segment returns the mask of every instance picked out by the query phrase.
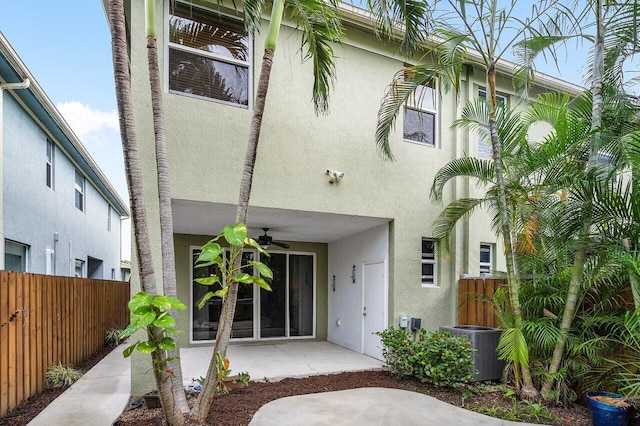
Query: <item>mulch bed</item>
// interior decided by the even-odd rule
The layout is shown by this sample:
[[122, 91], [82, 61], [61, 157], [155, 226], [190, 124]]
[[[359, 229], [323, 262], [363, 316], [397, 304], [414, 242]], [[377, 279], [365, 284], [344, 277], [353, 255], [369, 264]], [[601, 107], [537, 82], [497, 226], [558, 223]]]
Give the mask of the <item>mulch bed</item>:
[[[411, 379], [397, 380], [386, 372], [380, 371], [367, 371], [332, 375], [316, 376], [300, 379], [286, 379], [280, 382], [252, 383], [249, 387], [232, 391], [227, 394], [218, 396], [207, 419], [207, 424], [231, 426], [244, 426], [248, 424], [256, 411], [268, 402], [284, 397], [365, 387], [383, 387], [400, 389], [422, 393], [460, 407], [463, 401], [462, 391], [453, 389], [436, 387]], [[556, 421], [528, 419], [526, 422], [559, 425], [590, 426], [591, 422], [587, 408], [581, 405], [575, 404], [568, 407], [551, 407], [550, 411], [557, 417]], [[143, 405], [125, 412], [114, 425], [121, 426], [148, 426], [163, 425], [162, 409], [148, 409]], [[485, 393], [469, 397], [464, 401], [465, 407], [504, 407], [508, 410], [512, 405], [512, 400], [504, 396], [504, 392], [499, 391]], [[141, 402], [133, 397], [131, 406], [139, 406]]]
[[[21, 426], [26, 425], [54, 400], [69, 387], [62, 387], [58, 388], [45, 388], [42, 393], [34, 395], [21, 403], [3, 417], [0, 418], [0, 425]], [[110, 346], [101, 349], [79, 365], [74, 367], [84, 373], [88, 371], [112, 351], [115, 347]]]
[[[456, 406], [475, 407], [501, 407], [506, 410], [513, 406], [512, 400], [506, 397], [502, 391], [488, 392], [464, 398], [461, 391], [448, 388], [440, 388], [411, 379], [397, 380], [386, 372], [380, 371], [368, 371], [317, 376], [300, 379], [286, 379], [279, 382], [257, 382], [246, 388], [233, 390], [227, 394], [217, 396], [206, 423], [228, 426], [247, 425], [257, 410], [267, 403], [280, 398], [297, 395], [344, 390], [365, 387], [383, 387], [401, 389], [426, 394]], [[63, 392], [66, 388], [49, 389], [24, 401], [4, 417], [0, 419], [0, 425], [24, 426], [52, 401]], [[164, 421], [162, 409], [147, 409], [139, 398], [132, 398], [130, 406], [135, 408], [126, 410], [114, 424], [118, 426], [137, 426], [162, 425]], [[579, 403], [566, 407], [550, 407], [549, 410], [557, 417], [556, 421], [527, 419], [526, 422], [559, 425], [590, 426], [591, 422], [587, 408]], [[113, 347], [106, 347], [76, 368], [86, 372], [111, 351]], [[637, 412], [630, 426], [640, 426], [640, 413]]]

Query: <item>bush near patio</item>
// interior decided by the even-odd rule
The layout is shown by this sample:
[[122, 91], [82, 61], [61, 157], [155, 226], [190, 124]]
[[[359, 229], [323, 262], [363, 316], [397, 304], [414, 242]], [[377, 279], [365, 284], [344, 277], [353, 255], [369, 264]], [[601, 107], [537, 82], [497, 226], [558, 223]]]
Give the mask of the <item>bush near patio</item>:
[[459, 387], [473, 381], [472, 366], [472, 350], [469, 340], [464, 337], [456, 337], [446, 332], [420, 330], [415, 340], [408, 331], [392, 327], [376, 334], [380, 336], [383, 346], [383, 355], [390, 372], [400, 378], [410, 376], [437, 386]]

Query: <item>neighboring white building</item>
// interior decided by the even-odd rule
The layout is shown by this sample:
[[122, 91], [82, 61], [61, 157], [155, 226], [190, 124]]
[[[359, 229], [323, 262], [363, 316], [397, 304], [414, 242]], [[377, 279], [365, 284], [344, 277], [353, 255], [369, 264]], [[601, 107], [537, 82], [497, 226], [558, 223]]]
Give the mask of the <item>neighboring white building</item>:
[[0, 269], [45, 274], [121, 280], [120, 261], [121, 220], [129, 215], [126, 205], [112, 186], [1, 32], [0, 35], [0, 182]]

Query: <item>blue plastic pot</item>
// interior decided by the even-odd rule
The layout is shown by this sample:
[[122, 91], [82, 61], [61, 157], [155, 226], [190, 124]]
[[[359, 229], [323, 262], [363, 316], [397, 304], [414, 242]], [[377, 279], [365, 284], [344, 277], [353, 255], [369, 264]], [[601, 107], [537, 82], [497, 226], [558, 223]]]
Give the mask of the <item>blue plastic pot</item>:
[[596, 391], [592, 391], [586, 393], [588, 405], [592, 420], [594, 426], [626, 426], [629, 424], [634, 407], [630, 406], [626, 408], [613, 406], [593, 399], [591, 398], [595, 396], [606, 396], [616, 398], [622, 398], [622, 396], [618, 394], [608, 392]]

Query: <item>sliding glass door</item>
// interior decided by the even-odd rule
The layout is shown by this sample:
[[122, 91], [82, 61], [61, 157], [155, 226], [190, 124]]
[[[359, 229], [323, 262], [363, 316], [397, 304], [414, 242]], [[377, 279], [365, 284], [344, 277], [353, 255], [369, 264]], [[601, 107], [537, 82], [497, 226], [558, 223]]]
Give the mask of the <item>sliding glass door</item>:
[[[240, 284], [233, 326], [232, 338], [249, 339], [258, 339], [300, 337], [314, 337], [315, 299], [315, 255], [305, 253], [272, 252], [269, 257], [260, 254], [260, 261], [268, 265], [273, 273], [273, 279], [269, 280], [273, 291], [267, 291], [251, 285]], [[192, 330], [191, 341], [196, 342], [214, 341], [217, 330], [222, 304], [221, 298], [215, 297], [209, 300], [202, 309], [198, 309], [197, 304], [209, 290], [215, 291], [218, 287], [200, 285], [193, 280], [197, 278], [219, 274], [215, 266], [201, 268], [192, 268], [192, 300], [191, 307]], [[256, 253], [248, 251], [243, 254], [243, 265], [253, 259]], [[198, 258], [199, 250], [194, 248], [192, 254], [192, 261]]]

